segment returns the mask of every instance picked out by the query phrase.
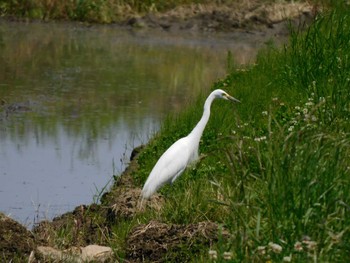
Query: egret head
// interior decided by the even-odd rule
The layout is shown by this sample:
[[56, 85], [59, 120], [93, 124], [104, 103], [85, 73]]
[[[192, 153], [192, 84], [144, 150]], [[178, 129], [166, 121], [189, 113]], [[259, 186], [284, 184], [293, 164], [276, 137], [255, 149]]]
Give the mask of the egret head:
[[240, 103], [241, 102], [237, 99], [231, 96], [226, 92], [224, 90], [218, 89], [214, 91], [213, 92], [215, 96], [215, 98], [219, 98], [232, 101], [235, 102], [236, 102]]

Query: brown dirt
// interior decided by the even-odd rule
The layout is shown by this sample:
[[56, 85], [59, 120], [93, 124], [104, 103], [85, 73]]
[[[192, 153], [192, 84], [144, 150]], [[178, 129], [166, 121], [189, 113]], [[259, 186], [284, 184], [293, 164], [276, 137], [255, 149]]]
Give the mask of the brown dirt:
[[0, 262], [8, 262], [14, 258], [21, 259], [28, 257], [30, 253], [34, 248], [34, 238], [33, 234], [24, 227], [17, 222], [8, 217], [1, 213], [0, 214]]
[[36, 244], [41, 245], [57, 247], [66, 249], [72, 246], [86, 246], [90, 244], [94, 244], [97, 242], [102, 245], [106, 244], [106, 240], [104, 237], [105, 233], [108, 233], [108, 227], [104, 220], [107, 218], [107, 209], [99, 205], [93, 204], [89, 206], [83, 205], [76, 207], [74, 211], [66, 213], [60, 216], [55, 218], [51, 221], [43, 221], [34, 227], [33, 231], [35, 238]]
[[[71, 246], [84, 246], [95, 243], [102, 245], [107, 245], [107, 238], [111, 233], [112, 226], [116, 224], [121, 220], [128, 220], [141, 210], [139, 203], [140, 189], [135, 186], [132, 176], [133, 172], [138, 169], [137, 155], [141, 148], [137, 148], [132, 154], [132, 161], [121, 177], [116, 180], [113, 189], [102, 197], [102, 205], [93, 204], [89, 206], [81, 205], [73, 211], [56, 218], [52, 222], [46, 221], [42, 222], [35, 227], [32, 233], [18, 223], [0, 213], [0, 261], [15, 258], [27, 258], [31, 250], [38, 245], [47, 245], [55, 247], [64, 248]], [[123, 25], [129, 27], [162, 30], [178, 33], [185, 32], [259, 32], [267, 32], [272, 36], [278, 34], [287, 34], [286, 19], [291, 19], [296, 23], [303, 23], [313, 18], [315, 12], [312, 7], [303, 3], [275, 3], [269, 6], [259, 1], [250, 1], [244, 1], [244, 5], [238, 3], [226, 6], [210, 5], [192, 5], [184, 7], [180, 7], [162, 14], [149, 14], [145, 16], [129, 18]], [[218, 240], [218, 225], [213, 222], [204, 222], [188, 225], [181, 225], [167, 224], [156, 221], [150, 221], [149, 223], [136, 226], [131, 232], [127, 239], [126, 252], [130, 261], [143, 261], [144, 259], [156, 262], [165, 261], [165, 256], [175, 258], [181, 261], [185, 261], [184, 248], [194, 251], [201, 246], [207, 246]], [[156, 195], [145, 205], [154, 209], [160, 209], [164, 200], [160, 195]]]
[[294, 23], [299, 24], [307, 23], [314, 17], [316, 8], [307, 3], [298, 2], [294, 3], [283, 2], [281, 3], [266, 3], [256, 0], [238, 1], [228, 5], [208, 4], [195, 4], [184, 6], [179, 6], [174, 9], [164, 13], [151, 13], [141, 17], [134, 16], [126, 20], [123, 24], [134, 28], [155, 29], [178, 33], [182, 31], [191, 32], [224, 32], [228, 33], [235, 32], [244, 32], [248, 31], [251, 33], [258, 31], [270, 31], [276, 34], [284, 34], [288, 33], [287, 21], [290, 20]]
[[[195, 252], [197, 248], [204, 246], [209, 247], [214, 242], [218, 241], [219, 235], [219, 229], [217, 224], [212, 222], [200, 222], [195, 224], [185, 225], [167, 224], [153, 220], [146, 224], [142, 224], [135, 227], [131, 232], [127, 240], [127, 250], [128, 260], [135, 262], [140, 262], [145, 259], [152, 262], [162, 262], [175, 260], [178, 262], [187, 262], [186, 253], [183, 248], [186, 247], [187, 251]], [[223, 231], [222, 237], [225, 238], [229, 235]]]

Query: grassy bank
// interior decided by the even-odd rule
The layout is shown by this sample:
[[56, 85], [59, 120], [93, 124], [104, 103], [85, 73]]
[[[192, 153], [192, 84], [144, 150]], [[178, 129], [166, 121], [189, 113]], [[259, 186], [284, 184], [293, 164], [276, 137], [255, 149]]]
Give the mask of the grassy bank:
[[[209, 252], [217, 257], [215, 262], [227, 262], [224, 256], [234, 262], [280, 262], [284, 261], [299, 262], [348, 262], [350, 258], [350, 158], [350, 57], [350, 20], [348, 6], [341, 6], [330, 12], [320, 15], [306, 32], [293, 32], [289, 43], [284, 49], [277, 49], [271, 46], [260, 52], [256, 64], [239, 70], [234, 65], [234, 61], [230, 61], [230, 71], [227, 76], [213, 85], [212, 89], [221, 88], [240, 100], [241, 104], [232, 105], [225, 101], [215, 101], [212, 107], [212, 115], [202, 137], [200, 151], [208, 156], [193, 168], [189, 168], [172, 186], [166, 186], [160, 191], [164, 198], [164, 204], [156, 209], [149, 208], [145, 211], [130, 215], [117, 214], [114, 219], [109, 206], [113, 196], [102, 199], [102, 206], [92, 205], [88, 209], [82, 206], [72, 213], [75, 218], [58, 226], [55, 232], [51, 232], [47, 222], [41, 225], [44, 230], [40, 242], [63, 249], [75, 245], [98, 243], [112, 247], [119, 260], [129, 259], [130, 253], [127, 241], [135, 226], [155, 220], [168, 224], [192, 224], [211, 221], [219, 225], [223, 235], [210, 243], [184, 241], [174, 249], [170, 248], [158, 261], [181, 262], [208, 262]], [[178, 116], [172, 116], [167, 119], [161, 130], [138, 155], [138, 167], [129, 171], [136, 186], [141, 187], [158, 158], [174, 141], [188, 134], [201, 117], [204, 100], [208, 94], [202, 94], [191, 106]], [[120, 188], [117, 182], [112, 194]], [[140, 260], [149, 260], [146, 254]]]
[[[14, 16], [20, 18], [46, 20], [70, 20], [97, 23], [107, 23], [123, 21], [128, 18], [138, 15], [142, 15], [151, 12], [163, 12], [178, 6], [192, 4], [210, 4], [229, 5], [238, 3], [243, 6], [249, 6], [256, 2], [259, 3], [273, 3], [278, 1], [272, 0], [261, 0], [253, 1], [249, 0], [243, 1], [238, 1], [230, 0], [224, 1], [194, 0], [171, 0], [167, 1], [157, 0], [149, 0], [145, 1], [135, 0], [73, 0], [69, 1], [51, 0], [32, 0], [28, 1], [6, 0], [0, 0], [0, 16]], [[314, 0], [315, 7], [328, 5], [330, 3], [335, 4], [328, 0]]]
[[26, 18], [35, 19], [41, 19], [45, 20], [49, 19], [85, 21], [89, 22], [106, 23], [114, 22], [122, 20], [131, 15], [142, 14], [153, 11], [158, 11], [162, 12], [183, 4], [198, 3], [207, 3], [211, 1], [201, 0], [196, 1], [190, 0], [171, 0], [169, 1], [153, 0], [142, 1], [138, 0], [81, 0], [66, 1], [54, 0], [39, 0], [23, 1], [25, 2], [14, 0], [0, 0], [0, 13], [4, 15], [13, 15]]
[[[228, 240], [200, 249], [199, 253], [189, 256], [195, 262], [199, 256], [204, 263], [208, 256], [208, 250], [212, 249], [218, 252], [229, 251], [235, 261], [264, 261], [271, 259], [278, 262], [291, 256], [294, 262], [303, 262], [311, 260], [323, 262], [342, 262], [350, 260], [350, 219], [349, 215], [350, 203], [350, 136], [349, 132], [350, 104], [350, 19], [344, 8], [320, 16], [306, 33], [293, 33], [289, 45], [283, 50], [269, 49], [261, 53], [255, 65], [242, 70], [234, 70], [224, 79], [216, 83], [213, 88], [222, 88], [242, 101], [241, 105], [230, 105], [226, 102], [216, 100], [212, 109], [212, 116], [202, 138], [200, 150], [209, 155], [193, 169], [188, 169], [172, 187], [166, 187], [161, 191], [165, 196], [165, 204], [160, 213], [149, 212], [140, 217], [145, 221], [156, 218], [164, 222], [185, 224], [208, 220], [222, 224], [231, 234]], [[140, 186], [163, 151], [174, 141], [190, 131], [202, 114], [203, 96], [195, 105], [176, 118], [169, 118], [161, 131], [142, 152], [139, 158], [140, 169], [135, 175]]]
[[[173, 185], [160, 189], [164, 202], [141, 212], [134, 209], [132, 201], [121, 202], [115, 194], [125, 199], [138, 199], [140, 191], [132, 186], [141, 187], [158, 158], [174, 141], [188, 134], [200, 118], [207, 93], [203, 94], [187, 109], [178, 116], [169, 117], [158, 134], [141, 151], [137, 160], [116, 183], [110, 194], [102, 199], [102, 206], [79, 207], [71, 214], [54, 221], [55, 229], [44, 223], [40, 226], [43, 230], [37, 239], [45, 244], [63, 249], [73, 245], [102, 244], [112, 247], [118, 259], [177, 262], [209, 262], [209, 250], [215, 262], [283, 262], [348, 262], [350, 258], [350, 195], [350, 135], [349, 131], [350, 105], [350, 20], [348, 7], [344, 6], [320, 15], [306, 32], [294, 32], [288, 45], [282, 49], [275, 49], [272, 45], [259, 53], [256, 64], [243, 69], [234, 68], [234, 61], [230, 61], [231, 70], [227, 76], [213, 85], [212, 89], [223, 88], [243, 103], [232, 105], [225, 101], [215, 101], [212, 107], [212, 115], [202, 137], [200, 151], [208, 156], [193, 168], [189, 168]], [[221, 231], [218, 238], [205, 237], [204, 241], [192, 236], [193, 230], [199, 222], [215, 222]], [[126, 196], [126, 192], [133, 192], [135, 197]], [[143, 236], [149, 229], [153, 230], [152, 234]], [[180, 234], [176, 231], [185, 225]], [[136, 242], [130, 244], [130, 236]]]

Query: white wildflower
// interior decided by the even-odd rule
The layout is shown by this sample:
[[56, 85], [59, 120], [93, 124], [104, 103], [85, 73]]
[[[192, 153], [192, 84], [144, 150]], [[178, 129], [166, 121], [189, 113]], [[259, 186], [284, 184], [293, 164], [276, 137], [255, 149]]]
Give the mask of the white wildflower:
[[226, 260], [231, 260], [233, 256], [232, 252], [224, 252], [223, 254], [223, 258]]
[[275, 243], [269, 242], [269, 247], [273, 252], [278, 254], [282, 252], [282, 246], [279, 246], [281, 245]]
[[213, 250], [209, 250], [209, 258], [212, 259], [217, 259], [217, 251]]
[[301, 242], [297, 241], [294, 245], [294, 250], [295, 250], [299, 252], [303, 251], [303, 247]]
[[287, 256], [283, 257], [283, 262], [291, 262], [292, 260], [292, 255]]
[[266, 247], [264, 246], [258, 246], [257, 251], [259, 255], [265, 255], [266, 253]]
[[307, 249], [311, 251], [314, 251], [317, 247], [317, 243], [314, 241], [309, 240], [305, 240], [304, 239], [303, 244], [306, 244], [307, 245]]
[[309, 101], [305, 103], [305, 106], [312, 106], [315, 104], [311, 101]]
[[260, 137], [254, 138], [254, 141], [259, 142], [266, 140], [267, 137], [266, 136], [262, 136]]

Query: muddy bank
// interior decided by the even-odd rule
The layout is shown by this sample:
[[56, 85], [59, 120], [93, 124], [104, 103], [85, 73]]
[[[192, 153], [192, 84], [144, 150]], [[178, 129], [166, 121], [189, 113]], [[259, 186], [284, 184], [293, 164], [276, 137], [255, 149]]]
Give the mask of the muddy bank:
[[204, 4], [195, 4], [184, 6], [179, 6], [174, 9], [164, 13], [151, 13], [144, 16], [134, 16], [127, 19], [120, 24], [138, 29], [145, 29], [162, 30], [171, 33], [181, 33], [185, 32], [190, 33], [202, 32], [213, 33], [211, 32], [219, 33], [248, 32], [252, 34], [259, 33], [267, 34], [271, 36], [288, 34], [290, 23], [296, 26], [308, 24], [315, 15], [318, 7], [312, 6], [308, 3], [262, 3], [262, 1], [243, 1], [243, 3], [239, 2], [228, 5]]
[[[0, 248], [2, 260], [18, 260], [18, 262], [29, 257], [31, 251], [35, 251], [38, 246], [45, 246], [62, 249], [68, 249], [72, 247], [83, 247], [93, 244], [110, 246], [114, 228], [132, 221], [132, 219], [143, 212], [138, 206], [140, 190], [134, 183], [133, 174], [138, 168], [137, 155], [143, 148], [137, 148], [132, 154], [130, 164], [121, 176], [117, 178], [112, 189], [102, 197], [101, 204], [83, 205], [79, 206], [73, 211], [55, 218], [51, 221], [44, 221], [35, 226], [30, 232], [16, 222], [4, 215], [0, 215]], [[277, 35], [287, 35], [290, 22], [297, 26], [309, 23], [315, 14], [314, 8], [304, 3], [293, 4], [289, 3], [268, 5], [262, 4], [257, 1], [249, 1], [244, 6], [238, 4], [230, 6], [200, 5], [195, 5], [180, 7], [162, 14], [154, 13], [143, 16], [130, 17], [118, 26], [127, 27], [136, 30], [160, 30], [175, 34], [203, 32], [229, 34], [237, 32], [246, 33], [259, 40], [259, 36], [268, 37], [273, 37]], [[165, 255], [171, 252], [171, 259], [175, 261], [185, 260], [185, 254], [180, 251], [185, 247], [190, 251], [195, 252], [198, 247], [204, 246], [208, 247], [218, 240], [219, 230], [217, 222], [200, 222], [196, 224], [186, 225], [167, 224], [159, 221], [151, 221], [145, 224], [138, 224], [130, 225], [130, 230], [126, 235], [125, 244], [114, 248], [118, 254], [123, 254], [125, 259], [132, 262], [136, 262], [146, 260], [160, 262], [165, 261]], [[161, 195], [156, 195], [146, 204], [145, 209], [160, 210], [164, 201]], [[112, 262], [118, 258], [115, 254]], [[34, 257], [32, 262], [36, 262]]]
[[[112, 189], [103, 196], [100, 205], [95, 204], [78, 206], [73, 211], [55, 218], [51, 221], [43, 221], [34, 226], [31, 232], [17, 222], [0, 213], [0, 248], [2, 260], [16, 260], [13, 262], [21, 262], [30, 258], [29, 262], [62, 262], [63, 254], [65, 259], [73, 260], [75, 262], [76, 255], [69, 257], [74, 251], [91, 246], [110, 246], [110, 240], [113, 236], [113, 228], [130, 220], [148, 208], [158, 212], [164, 201], [161, 195], [156, 194], [140, 208], [139, 199], [141, 189], [134, 186], [133, 173], [138, 167], [137, 154], [142, 148], [134, 149], [130, 165], [116, 181]], [[118, 251], [125, 255], [123, 259], [127, 262], [144, 262], [142, 261], [164, 262], [166, 258], [173, 261], [186, 261], [187, 254], [205, 246], [209, 246], [214, 243], [220, 238], [228, 238], [228, 233], [216, 223], [208, 221], [187, 225], [169, 224], [151, 219], [150, 223], [135, 225], [131, 227], [123, 246], [124, 252]], [[114, 262], [120, 258], [114, 253], [102, 262]], [[43, 255], [43, 247], [49, 254]], [[184, 246], [187, 250], [183, 251]]]
[[0, 212], [0, 259], [4, 259], [8, 260], [12, 259], [25, 260], [30, 254], [30, 253], [35, 247], [34, 235], [23, 226], [18, 223]]

